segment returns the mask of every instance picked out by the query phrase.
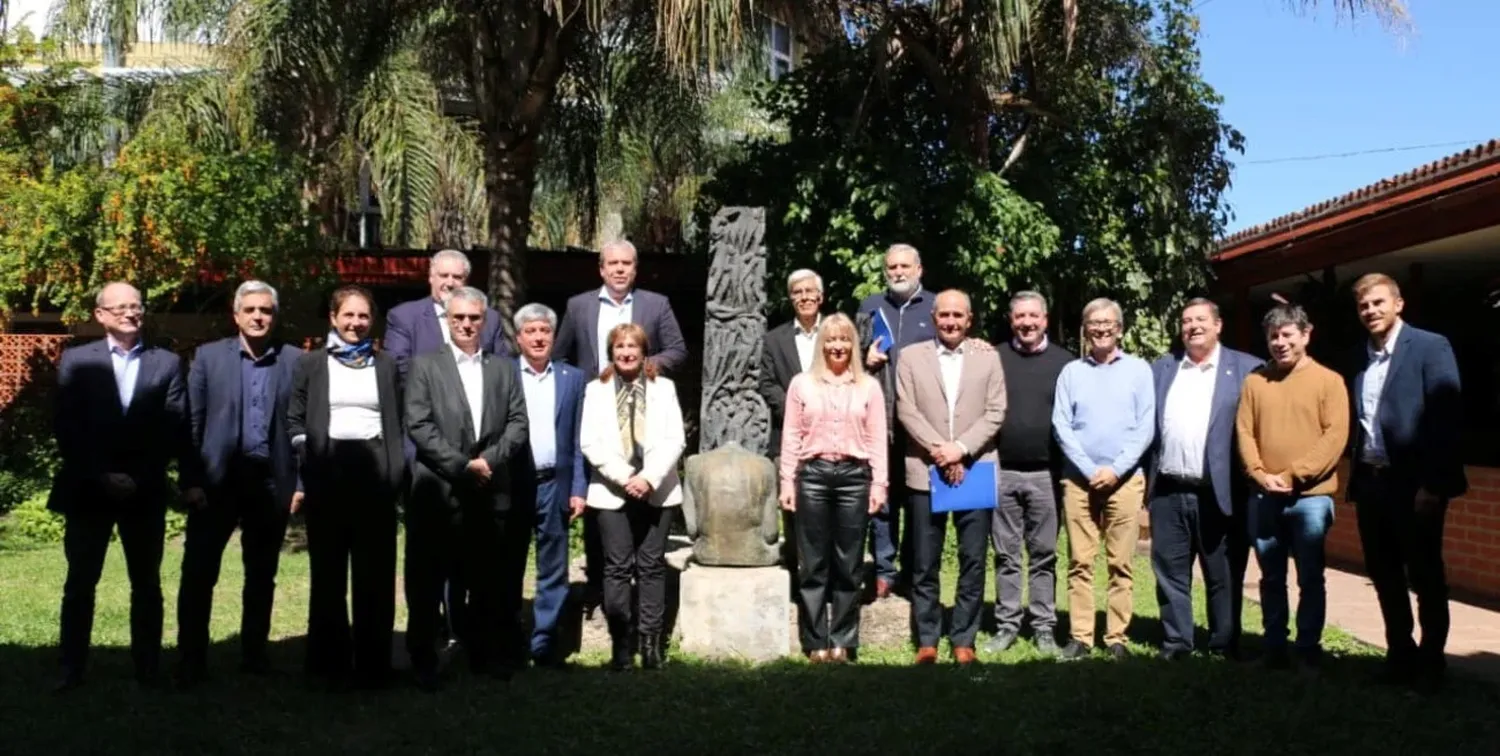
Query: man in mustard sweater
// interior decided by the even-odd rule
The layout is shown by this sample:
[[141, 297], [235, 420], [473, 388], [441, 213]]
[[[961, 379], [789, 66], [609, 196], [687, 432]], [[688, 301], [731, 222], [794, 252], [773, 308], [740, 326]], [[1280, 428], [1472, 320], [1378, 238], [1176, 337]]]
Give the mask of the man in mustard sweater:
[[1348, 394], [1338, 373], [1314, 361], [1306, 352], [1312, 329], [1304, 309], [1294, 305], [1277, 305], [1262, 320], [1272, 361], [1245, 379], [1236, 418], [1240, 456], [1254, 485], [1247, 510], [1248, 527], [1262, 575], [1260, 583], [1267, 665], [1274, 668], [1288, 668], [1291, 658], [1287, 651], [1289, 610], [1286, 586], [1288, 555], [1296, 562], [1300, 595], [1297, 613], [1296, 651], [1304, 670], [1316, 671], [1321, 655], [1320, 639], [1326, 615], [1325, 536], [1333, 521], [1333, 495], [1338, 488], [1337, 467], [1347, 443], [1350, 422]]

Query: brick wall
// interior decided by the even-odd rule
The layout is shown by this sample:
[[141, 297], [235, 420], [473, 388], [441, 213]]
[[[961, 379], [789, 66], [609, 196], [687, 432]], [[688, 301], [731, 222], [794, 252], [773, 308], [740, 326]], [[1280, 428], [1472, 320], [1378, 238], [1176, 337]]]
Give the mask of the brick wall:
[[51, 381], [50, 377], [65, 345], [75, 337], [67, 335], [36, 335], [0, 334], [0, 409], [9, 406], [28, 389], [37, 390], [42, 388], [33, 384], [33, 379], [38, 378], [43, 381]]
[[[1468, 494], [1450, 503], [1446, 521], [1444, 552], [1449, 582], [1454, 589], [1491, 599], [1500, 599], [1500, 469], [1470, 466], [1466, 470], [1469, 483]], [[1334, 526], [1328, 537], [1329, 559], [1363, 570], [1363, 555], [1359, 540], [1356, 515], [1353, 505], [1338, 498]], [[1341, 469], [1341, 479], [1346, 480], [1347, 465]]]

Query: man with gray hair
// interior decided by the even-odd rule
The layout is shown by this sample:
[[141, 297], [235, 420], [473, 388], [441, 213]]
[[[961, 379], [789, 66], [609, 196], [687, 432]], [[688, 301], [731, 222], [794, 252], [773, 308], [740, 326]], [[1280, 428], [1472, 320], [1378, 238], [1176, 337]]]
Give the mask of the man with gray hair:
[[301, 496], [296, 456], [286, 430], [286, 416], [293, 383], [292, 374], [303, 350], [272, 338], [279, 309], [278, 291], [263, 281], [244, 281], [234, 293], [232, 309], [238, 335], [199, 346], [188, 373], [187, 400], [195, 458], [182, 466], [181, 476], [188, 513], [178, 604], [178, 686], [189, 688], [205, 679], [211, 607], [224, 551], [237, 526], [240, 530], [244, 580], [240, 638], [243, 672], [264, 673], [271, 668], [267, 649], [279, 557], [293, 501]]
[[[464, 253], [454, 249], [445, 249], [433, 254], [429, 264], [429, 296], [397, 305], [389, 310], [382, 348], [395, 360], [400, 375], [404, 378], [413, 359], [422, 354], [437, 351], [452, 340], [445, 315], [446, 301], [453, 291], [466, 285], [471, 272], [470, 261]], [[503, 357], [508, 351], [500, 314], [488, 307], [479, 337], [480, 349]]]
[[[1000, 497], [991, 524], [996, 556], [995, 636], [983, 648], [988, 655], [1003, 652], [1016, 642], [1027, 613], [1037, 649], [1046, 654], [1056, 654], [1055, 570], [1058, 527], [1055, 489], [1061, 458], [1054, 439], [1051, 422], [1057, 379], [1072, 359], [1071, 353], [1047, 339], [1048, 316], [1046, 299], [1035, 291], [1024, 291], [1012, 296], [1008, 313], [1012, 338], [997, 347], [1010, 399], [1006, 420], [999, 433]], [[1023, 582], [1030, 600], [1022, 612]], [[1027, 553], [1023, 570], [1022, 545]]]
[[1089, 301], [1082, 314], [1086, 355], [1068, 364], [1060, 374], [1055, 392], [1052, 423], [1064, 460], [1062, 485], [1065, 524], [1070, 548], [1069, 585], [1071, 640], [1060, 652], [1064, 659], [1088, 656], [1095, 640], [1094, 562], [1102, 534], [1109, 573], [1107, 624], [1103, 643], [1115, 659], [1126, 657], [1126, 631], [1133, 616], [1133, 563], [1139, 532], [1138, 516], [1144, 501], [1145, 484], [1140, 465], [1155, 432], [1155, 394], [1149, 364], [1122, 351], [1119, 345], [1124, 325], [1121, 307], [1108, 298]]
[[821, 321], [821, 307], [824, 298], [822, 277], [810, 269], [799, 269], [790, 274], [787, 281], [794, 317], [767, 332], [764, 343], [759, 380], [759, 389], [771, 411], [772, 419], [770, 450], [773, 455], [779, 450], [787, 388], [795, 375], [810, 369], [817, 327]]

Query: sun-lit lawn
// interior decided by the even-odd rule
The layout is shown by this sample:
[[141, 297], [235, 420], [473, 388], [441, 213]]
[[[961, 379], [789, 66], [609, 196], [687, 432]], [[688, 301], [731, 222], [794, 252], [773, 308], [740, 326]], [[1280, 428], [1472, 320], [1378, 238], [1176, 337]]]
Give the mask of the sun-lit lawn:
[[[213, 627], [215, 680], [191, 693], [140, 690], [128, 679], [128, 590], [121, 553], [114, 546], [99, 594], [95, 661], [86, 687], [61, 698], [47, 692], [54, 675], [57, 606], [65, 571], [61, 548], [0, 552], [0, 736], [4, 753], [290, 753], [861, 753], [1239, 753], [1250, 754], [1493, 753], [1500, 729], [1497, 691], [1481, 683], [1460, 681], [1436, 700], [1368, 684], [1377, 654], [1334, 629], [1325, 637], [1333, 656], [1320, 679], [1267, 671], [1254, 664], [1198, 659], [1168, 665], [1155, 659], [1156, 605], [1148, 564], [1139, 559], [1134, 657], [1122, 663], [1099, 658], [1069, 663], [1043, 660], [1023, 641], [996, 662], [966, 671], [949, 664], [920, 669], [909, 667], [910, 649], [898, 645], [864, 648], [861, 664], [842, 668], [812, 667], [798, 660], [756, 667], [677, 658], [664, 673], [611, 674], [598, 669], [604, 653], [589, 648], [570, 672], [528, 671], [507, 684], [476, 680], [458, 672], [445, 691], [431, 696], [405, 686], [383, 693], [328, 694], [310, 689], [298, 675], [307, 603], [307, 558], [299, 553], [284, 554], [274, 622], [275, 658], [284, 673], [270, 681], [236, 674], [240, 574], [237, 547], [230, 547], [218, 593]], [[175, 638], [175, 597], [181, 548], [173, 543], [164, 564], [168, 646]], [[1259, 612], [1247, 604], [1246, 621], [1251, 646], [1258, 642]]]

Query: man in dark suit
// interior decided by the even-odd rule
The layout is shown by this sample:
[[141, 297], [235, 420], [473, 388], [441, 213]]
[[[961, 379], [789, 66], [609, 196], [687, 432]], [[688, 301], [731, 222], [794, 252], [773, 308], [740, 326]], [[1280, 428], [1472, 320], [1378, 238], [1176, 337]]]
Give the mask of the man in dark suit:
[[[672, 377], [684, 366], [688, 356], [687, 347], [669, 301], [664, 295], [634, 287], [637, 272], [638, 254], [631, 242], [621, 240], [606, 244], [600, 251], [599, 269], [604, 286], [569, 298], [554, 350], [555, 357], [578, 367], [588, 379], [596, 378], [609, 363], [604, 341], [611, 328], [622, 323], [635, 323], [645, 330], [648, 343], [647, 357], [662, 374]], [[603, 554], [595, 523], [594, 510], [589, 510], [584, 517], [584, 533], [587, 585], [585, 603], [590, 609], [599, 604], [603, 583]]]
[[[467, 256], [458, 250], [446, 249], [433, 254], [429, 267], [430, 296], [398, 305], [389, 311], [382, 346], [395, 360], [400, 374], [404, 379], [415, 357], [435, 351], [451, 342], [448, 324], [443, 316], [446, 301], [453, 291], [466, 285], [472, 268]], [[500, 313], [487, 308], [479, 339], [481, 349], [502, 357], [508, 352]]]
[[202, 345], [196, 352], [188, 377], [189, 418], [196, 457], [182, 466], [181, 475], [189, 510], [178, 601], [179, 686], [193, 686], [205, 677], [211, 606], [225, 548], [237, 525], [241, 530], [241, 549], [245, 575], [241, 629], [242, 671], [261, 674], [271, 668], [266, 652], [279, 556], [293, 499], [300, 495], [296, 456], [285, 427], [293, 370], [303, 350], [271, 340], [280, 301], [275, 289], [262, 281], [243, 282], [235, 292], [232, 308], [239, 335]]
[[[1447, 338], [1406, 323], [1400, 318], [1404, 305], [1397, 282], [1384, 274], [1372, 273], [1359, 278], [1353, 287], [1359, 316], [1370, 335], [1350, 375], [1352, 471], [1346, 497], [1355, 503], [1367, 572], [1374, 584], [1386, 628], [1387, 657], [1382, 679], [1395, 683], [1414, 683], [1422, 690], [1437, 689], [1445, 678], [1445, 646], [1450, 624], [1447, 587], [1442, 551], [1444, 522], [1448, 500], [1466, 493], [1467, 483], [1459, 447], [1462, 424], [1461, 383], [1455, 357]], [[1417, 597], [1421, 642], [1414, 642], [1408, 584]]]
[[465, 617], [465, 648], [474, 671], [508, 679], [514, 661], [505, 653], [519, 637], [518, 606], [511, 605], [506, 588], [515, 579], [509, 574], [514, 560], [506, 551], [512, 534], [512, 456], [523, 451], [528, 438], [526, 407], [514, 362], [482, 351], [479, 338], [488, 307], [484, 293], [467, 286], [452, 292], [445, 311], [453, 341], [450, 348], [417, 357], [408, 378], [404, 404], [407, 430], [417, 449], [412, 492], [407, 512], [406, 590], [409, 613], [407, 644], [418, 685], [430, 690], [438, 687], [437, 627], [443, 580], [454, 561], [468, 580], [469, 603]]
[[[537, 666], [558, 667], [565, 665], [565, 650], [559, 646], [558, 631], [569, 587], [569, 522], [585, 511], [588, 476], [578, 442], [586, 378], [577, 368], [552, 358], [557, 316], [551, 308], [535, 303], [522, 307], [515, 316], [521, 382], [527, 410], [529, 435], [527, 449], [515, 456], [519, 473], [515, 483], [513, 504], [520, 514], [530, 514], [536, 538], [536, 587], [534, 599], [534, 624], [530, 644], [530, 657]], [[524, 534], [517, 547], [517, 564], [510, 573], [517, 581], [508, 587], [518, 604], [528, 547]]]
[[1160, 656], [1171, 661], [1188, 656], [1194, 649], [1192, 570], [1195, 555], [1201, 565], [1207, 594], [1210, 653], [1237, 655], [1243, 602], [1243, 582], [1249, 551], [1244, 506], [1246, 482], [1235, 451], [1236, 419], [1243, 380], [1262, 363], [1252, 356], [1221, 345], [1222, 322], [1217, 305], [1208, 299], [1189, 299], [1180, 316], [1182, 351], [1162, 356], [1152, 366], [1156, 398], [1156, 439], [1147, 461], [1148, 503], [1152, 539], [1151, 555], [1165, 637]]
[[181, 362], [171, 351], [142, 342], [143, 307], [140, 292], [125, 282], [108, 283], [97, 296], [94, 316], [106, 332], [106, 338], [66, 350], [61, 357], [54, 430], [62, 459], [47, 506], [65, 517], [64, 549], [68, 564], [60, 621], [62, 677], [56, 689], [61, 692], [82, 684], [90, 645], [97, 584], [100, 578], [112, 533], [117, 526], [131, 586], [131, 652], [138, 682], [152, 686], [158, 678], [163, 617], [160, 568], [163, 552], [168, 463], [191, 456]]
[[[809, 370], [812, 363], [817, 329], [821, 322], [820, 308], [824, 300], [822, 279], [815, 271], [800, 268], [788, 276], [788, 290], [794, 312], [794, 318], [772, 329], [766, 334], [760, 368], [759, 389], [772, 413], [768, 454], [774, 459], [779, 456], [787, 390], [796, 374]], [[782, 511], [782, 544], [783, 562], [790, 572], [795, 585], [796, 558], [793, 531], [795, 520], [794, 513]]]

